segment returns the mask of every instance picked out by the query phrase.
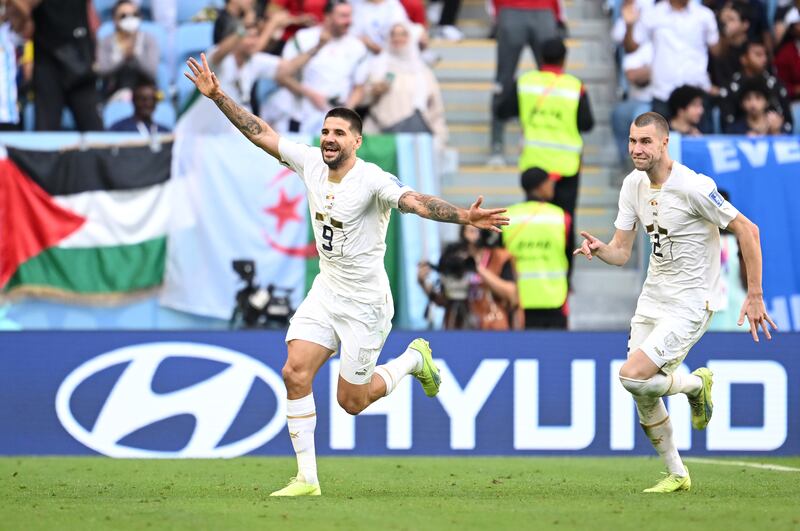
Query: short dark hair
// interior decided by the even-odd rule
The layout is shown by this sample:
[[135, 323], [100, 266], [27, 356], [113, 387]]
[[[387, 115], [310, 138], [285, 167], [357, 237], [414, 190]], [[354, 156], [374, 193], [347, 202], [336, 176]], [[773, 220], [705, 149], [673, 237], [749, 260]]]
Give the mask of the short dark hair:
[[357, 135], [361, 135], [363, 126], [361, 117], [352, 109], [344, 107], [336, 107], [329, 110], [325, 116], [325, 119], [331, 117], [344, 119], [349, 123], [351, 132]]
[[755, 77], [749, 77], [742, 80], [740, 85], [739, 94], [739, 99], [740, 105], [748, 94], [753, 93], [759, 94], [769, 102], [770, 96], [770, 91], [766, 80], [763, 77], [757, 76]]
[[668, 104], [672, 117], [676, 116], [677, 112], [687, 107], [697, 98], [702, 98], [704, 95], [704, 91], [700, 88], [688, 85], [682, 85], [673, 90], [668, 99]]
[[327, 14], [331, 13], [337, 5], [348, 5], [350, 4], [349, 0], [327, 0], [325, 4], [323, 12]]
[[740, 19], [744, 22], [750, 23], [751, 15], [751, 10], [749, 5], [740, 1], [733, 0], [726, 3], [723, 7], [731, 10], [737, 13]]
[[749, 39], [745, 44], [742, 55], [744, 55], [748, 53], [752, 47], [758, 46], [759, 47], [766, 48], [766, 44], [763, 40], [754, 38], [755, 39]]
[[139, 8], [138, 7], [133, 1], [134, 0], [118, 0], [113, 6], [111, 11], [112, 17], [115, 17], [119, 8], [120, 7], [127, 4], [132, 6], [136, 8], [136, 9], [138, 13]]
[[521, 186], [525, 192], [530, 192], [536, 189], [544, 182], [549, 179], [549, 174], [543, 169], [539, 167], [532, 167], [527, 169], [522, 173], [520, 182]]
[[666, 136], [669, 135], [669, 126], [665, 118], [657, 112], [649, 111], [637, 116], [632, 123], [637, 127], [644, 127], [653, 124], [659, 132]]
[[564, 63], [567, 51], [566, 47], [562, 39], [558, 38], [552, 38], [547, 40], [542, 44], [541, 51], [542, 63], [550, 65], [559, 65]]

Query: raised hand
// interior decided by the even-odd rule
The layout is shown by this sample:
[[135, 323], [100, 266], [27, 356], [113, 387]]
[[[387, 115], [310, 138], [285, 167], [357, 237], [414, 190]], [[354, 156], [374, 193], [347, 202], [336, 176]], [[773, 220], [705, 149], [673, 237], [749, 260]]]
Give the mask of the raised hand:
[[509, 217], [501, 215], [507, 211], [503, 208], [489, 209], [484, 209], [480, 207], [484, 198], [480, 195], [475, 202], [470, 207], [468, 213], [468, 218], [469, 224], [481, 229], [487, 229], [494, 232], [501, 233], [500, 226], [509, 224]]
[[777, 331], [777, 327], [767, 313], [762, 296], [748, 294], [741, 308], [739, 319], [737, 325], [742, 326], [746, 317], [749, 323], [751, 334], [755, 342], [759, 342], [758, 333], [759, 326], [762, 328], [766, 338], [770, 341], [771, 335], [767, 324], [771, 325], [772, 329]]
[[192, 57], [187, 60], [186, 63], [192, 73], [191, 75], [185, 71], [184, 74], [197, 88], [203, 95], [213, 100], [221, 94], [220, 84], [216, 76], [209, 66], [205, 54], [201, 53], [201, 58], [202, 64]]
[[574, 250], [573, 256], [580, 254], [586, 256], [588, 260], [591, 260], [594, 255], [606, 244], [585, 231], [581, 231], [580, 234], [584, 239], [580, 247]]

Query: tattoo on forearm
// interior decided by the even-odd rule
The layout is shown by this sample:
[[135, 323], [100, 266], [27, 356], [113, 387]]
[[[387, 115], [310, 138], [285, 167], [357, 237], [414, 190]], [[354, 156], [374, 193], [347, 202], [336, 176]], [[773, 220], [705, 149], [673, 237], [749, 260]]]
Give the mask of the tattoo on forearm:
[[226, 95], [222, 94], [213, 100], [220, 109], [239, 130], [247, 136], [256, 136], [262, 133], [264, 130], [258, 118], [236, 103]]
[[432, 196], [415, 192], [410, 192], [401, 197], [401, 208], [405, 211], [412, 211], [423, 217], [434, 220], [455, 223], [459, 222], [459, 209], [453, 205], [439, 198]]

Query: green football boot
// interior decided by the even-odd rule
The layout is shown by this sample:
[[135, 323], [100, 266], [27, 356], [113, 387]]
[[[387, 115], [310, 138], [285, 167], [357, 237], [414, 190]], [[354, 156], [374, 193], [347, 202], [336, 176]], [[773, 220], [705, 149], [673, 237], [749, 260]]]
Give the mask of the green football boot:
[[711, 394], [713, 382], [713, 374], [708, 368], [702, 367], [697, 369], [691, 373], [701, 378], [703, 383], [702, 387], [697, 396], [688, 398], [692, 414], [692, 426], [698, 430], [702, 430], [706, 428], [712, 416], [713, 410], [712, 394]]
[[645, 493], [670, 493], [678, 491], [689, 491], [691, 487], [691, 480], [689, 474], [688, 468], [686, 469], [687, 475], [685, 476], [680, 476], [673, 474], [668, 474], [654, 486], [642, 491]]
[[321, 491], [320, 486], [317, 484], [306, 483], [304, 478], [300, 473], [298, 476], [291, 478], [287, 486], [270, 494], [270, 496], [278, 497], [303, 496], [321, 496]]
[[408, 347], [417, 351], [421, 354], [423, 361], [423, 367], [419, 370], [411, 374], [421, 383], [426, 396], [433, 397], [438, 393], [441, 381], [439, 370], [435, 364], [432, 357], [432, 353], [428, 342], [421, 338], [417, 338], [410, 343]]

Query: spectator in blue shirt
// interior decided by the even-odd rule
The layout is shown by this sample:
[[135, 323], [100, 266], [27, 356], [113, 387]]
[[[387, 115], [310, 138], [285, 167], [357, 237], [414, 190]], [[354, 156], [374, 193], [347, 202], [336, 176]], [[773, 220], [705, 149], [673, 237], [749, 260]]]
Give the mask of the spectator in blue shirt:
[[149, 136], [156, 133], [161, 133], [170, 132], [170, 129], [153, 121], [152, 117], [157, 101], [157, 89], [153, 80], [141, 80], [134, 88], [133, 95], [134, 115], [112, 124], [108, 130], [118, 132], [139, 132], [144, 136]]

